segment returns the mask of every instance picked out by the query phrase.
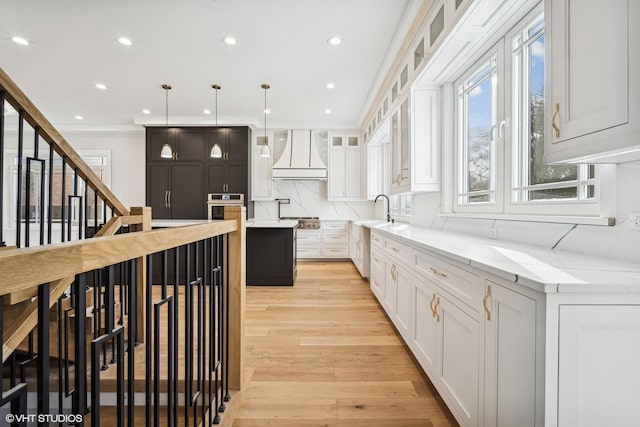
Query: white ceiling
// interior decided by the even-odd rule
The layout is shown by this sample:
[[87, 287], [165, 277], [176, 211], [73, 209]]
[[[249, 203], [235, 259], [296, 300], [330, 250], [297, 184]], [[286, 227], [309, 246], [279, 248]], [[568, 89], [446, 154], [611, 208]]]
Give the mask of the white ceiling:
[[[0, 65], [54, 125], [59, 127], [122, 128], [142, 124], [165, 124], [165, 94], [160, 84], [167, 83], [174, 87], [169, 94], [169, 122], [176, 124], [214, 124], [214, 83], [221, 84], [218, 101], [218, 123], [264, 125], [262, 82], [272, 85], [267, 94], [269, 128], [310, 128], [321, 129], [356, 128], [370, 93], [386, 71], [387, 52], [406, 21], [416, 0], [108, 0], [0, 0]], [[326, 40], [335, 34], [345, 38], [341, 47], [330, 46]], [[221, 40], [228, 34], [238, 39], [237, 46], [226, 46]], [[121, 46], [116, 39], [124, 35], [134, 42], [132, 47]], [[20, 35], [31, 43], [21, 47], [10, 39]], [[98, 81], [109, 86], [105, 92], [95, 89]], [[324, 85], [333, 81], [337, 88], [329, 90]], [[213, 113], [208, 116], [201, 113], [206, 107]], [[328, 107], [334, 112], [330, 116], [323, 113]], [[143, 109], [151, 109], [152, 115], [142, 114]], [[83, 115], [84, 121], [75, 120], [75, 115]]]

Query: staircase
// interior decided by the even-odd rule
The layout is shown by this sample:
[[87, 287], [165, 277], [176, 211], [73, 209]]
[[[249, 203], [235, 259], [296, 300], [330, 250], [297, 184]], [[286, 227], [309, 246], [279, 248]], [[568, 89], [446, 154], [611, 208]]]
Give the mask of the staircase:
[[[126, 208], [7, 75], [0, 70], [0, 200], [7, 201], [6, 192], [15, 191], [17, 204], [0, 208], [0, 276], [0, 335], [4, 338], [0, 350], [1, 374], [0, 414], [55, 413], [78, 414], [93, 425], [100, 425], [101, 413], [115, 413], [118, 425], [136, 425], [142, 412], [145, 424], [197, 424], [209, 417], [212, 423], [229, 423], [221, 415], [230, 408], [228, 400], [242, 385], [244, 286], [244, 208], [227, 208], [224, 221], [174, 229], [151, 230], [151, 208]], [[152, 286], [150, 275], [152, 260], [172, 255], [181, 260], [177, 253], [186, 253], [186, 284]], [[190, 269], [191, 261], [204, 267], [200, 278]], [[9, 120], [4, 112], [9, 104], [18, 114]], [[7, 166], [16, 183], [3, 182]]]

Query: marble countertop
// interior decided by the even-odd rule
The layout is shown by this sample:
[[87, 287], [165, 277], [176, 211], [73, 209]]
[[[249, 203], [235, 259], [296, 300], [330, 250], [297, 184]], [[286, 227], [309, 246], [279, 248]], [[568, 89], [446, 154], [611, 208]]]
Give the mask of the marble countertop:
[[209, 220], [199, 219], [156, 219], [151, 221], [152, 228], [176, 227], [194, 225], [201, 224], [209, 222]]
[[298, 220], [272, 220], [261, 219], [257, 220], [246, 220], [246, 228], [292, 228], [298, 225]]
[[381, 221], [371, 221], [363, 220], [356, 223], [411, 244], [415, 247], [428, 250], [462, 263], [534, 289], [548, 293], [591, 292], [640, 293], [640, 264], [564, 251], [553, 250], [526, 244], [483, 238], [461, 234], [434, 230], [402, 223], [393, 224]]

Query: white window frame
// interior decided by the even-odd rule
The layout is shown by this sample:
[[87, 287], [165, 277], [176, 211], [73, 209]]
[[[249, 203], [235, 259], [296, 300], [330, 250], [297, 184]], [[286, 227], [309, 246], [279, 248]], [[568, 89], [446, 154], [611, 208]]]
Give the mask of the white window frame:
[[[566, 216], [568, 222], [580, 224], [580, 218], [584, 218], [584, 223], [595, 224], [610, 224], [606, 217], [612, 217], [615, 203], [613, 197], [601, 193], [601, 187], [609, 188], [609, 184], [615, 181], [615, 170], [612, 165], [595, 165], [595, 178], [589, 179], [584, 173], [575, 181], [540, 185], [535, 187], [540, 190], [544, 186], [555, 188], [573, 183], [580, 187], [577, 191], [584, 191], [588, 185], [594, 185], [595, 191], [594, 198], [585, 200], [541, 200], [519, 201], [514, 196], [514, 192], [527, 190], [528, 187], [520, 185], [517, 174], [522, 172], [516, 165], [519, 150], [514, 145], [521, 129], [518, 125], [518, 105], [513, 99], [516, 91], [514, 87], [513, 54], [512, 42], [514, 37], [533, 25], [542, 15], [544, 5], [540, 4], [534, 8], [476, 61], [462, 73], [452, 85], [445, 84], [442, 89], [450, 92], [451, 102], [444, 104], [453, 120], [443, 120], [443, 124], [451, 123], [453, 148], [452, 158], [444, 154], [443, 161], [453, 163], [453, 172], [450, 181], [444, 180], [445, 189], [450, 188], [449, 196], [444, 196], [444, 215], [469, 217], [532, 220], [547, 222], [562, 222], [562, 218]], [[458, 87], [472, 76], [494, 55], [497, 61], [497, 111], [493, 129], [496, 152], [495, 159], [495, 203], [481, 202], [466, 204], [461, 202], [464, 192], [463, 140], [462, 135], [464, 123], [460, 119]], [[578, 165], [585, 173], [589, 165]]]
[[[509, 194], [506, 198], [505, 213], [511, 214], [558, 215], [587, 216], [597, 216], [601, 215], [600, 202], [600, 187], [599, 176], [605, 172], [603, 167], [595, 166], [595, 178], [588, 178], [588, 171], [589, 165], [577, 165], [577, 180], [531, 185], [527, 185], [528, 164], [524, 160], [524, 151], [529, 152], [529, 147], [524, 147], [525, 135], [529, 131], [527, 125], [520, 120], [522, 112], [527, 110], [523, 89], [527, 85], [528, 81], [520, 81], [521, 75], [514, 60], [514, 53], [513, 42], [516, 37], [523, 34], [527, 29], [537, 26], [540, 22], [544, 22], [543, 7], [540, 5], [536, 7], [505, 35], [505, 81], [510, 83], [506, 85], [505, 100], [512, 104], [506, 106], [510, 112], [510, 125], [505, 135], [505, 156], [508, 160], [505, 164], [505, 168], [508, 172], [505, 176], [505, 187]], [[576, 187], [578, 195], [577, 199], [551, 199], [525, 200], [524, 194], [529, 190], [537, 190], [561, 188]], [[586, 198], [587, 189], [588, 185], [593, 185], [595, 189], [594, 197], [590, 199]], [[545, 67], [549, 65], [545, 61]], [[545, 44], [549, 42], [546, 38]]]
[[[504, 65], [503, 56], [504, 49], [502, 39], [490, 49], [460, 76], [453, 85], [454, 95], [454, 124], [455, 128], [454, 137], [454, 195], [453, 206], [455, 212], [497, 213], [502, 212], [503, 200], [503, 180], [504, 170], [499, 166], [504, 163], [503, 159], [504, 155], [500, 143], [497, 139], [497, 125], [502, 120], [504, 107], [503, 96], [504, 91], [503, 86]], [[466, 166], [462, 161], [465, 157], [466, 128], [467, 120], [461, 116], [462, 108], [460, 104], [459, 91], [461, 86], [489, 64], [493, 59], [496, 63], [495, 70], [490, 78], [495, 79], [493, 106], [491, 134], [492, 138], [491, 147], [494, 154], [491, 160], [491, 176], [492, 186], [489, 191], [493, 193], [494, 199], [489, 202], [461, 203], [461, 199], [472, 195], [480, 195], [480, 193], [467, 193]]]

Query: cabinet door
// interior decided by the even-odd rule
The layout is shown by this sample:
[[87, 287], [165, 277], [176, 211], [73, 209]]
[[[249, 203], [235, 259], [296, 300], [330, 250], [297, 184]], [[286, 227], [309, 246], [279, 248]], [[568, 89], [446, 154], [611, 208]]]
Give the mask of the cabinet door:
[[265, 157], [260, 156], [262, 145], [266, 143], [270, 147], [273, 153], [273, 146], [272, 141], [273, 137], [273, 133], [267, 133], [266, 140], [264, 135], [257, 135], [255, 138], [255, 144], [253, 148], [253, 154], [251, 167], [252, 171], [251, 176], [251, 196], [252, 200], [274, 200], [273, 189], [272, 171], [273, 161], [273, 156]]
[[[213, 129], [209, 129], [206, 133], [206, 140], [205, 161], [208, 162], [220, 163], [226, 161], [228, 150], [229, 132], [229, 128], [215, 128]], [[222, 152], [222, 158], [214, 158], [210, 157], [210, 153], [215, 144], [219, 145]]]
[[436, 311], [439, 317], [438, 339], [439, 345], [439, 373], [437, 381], [441, 386], [441, 395], [460, 424], [464, 426], [478, 426], [479, 351], [480, 347], [479, 334], [479, 322], [452, 303], [439, 293], [436, 297]]
[[361, 198], [361, 151], [357, 149], [345, 151], [344, 170], [345, 180], [344, 178], [345, 194], [347, 198]]
[[[629, 18], [631, 0], [553, 0], [546, 3], [550, 10], [551, 28], [550, 53], [551, 57], [551, 98], [546, 106], [546, 113], [550, 121], [558, 104], [558, 112], [555, 121], [559, 128], [559, 137], [550, 131], [551, 140], [554, 144], [626, 123], [629, 119]], [[547, 122], [547, 127], [551, 130], [551, 123]]]
[[559, 305], [558, 426], [606, 426], [629, 427], [638, 425], [638, 403], [640, 399], [640, 318], [640, 305]]
[[202, 161], [205, 154], [204, 152], [205, 142], [205, 132], [201, 129], [179, 128], [181, 129], [176, 129], [176, 138], [177, 142], [174, 154], [176, 160], [184, 161], [187, 160], [191, 160]]
[[394, 319], [397, 308], [397, 264], [393, 261], [389, 259], [385, 259], [385, 282], [384, 301], [383, 306], [391, 319]]
[[229, 163], [227, 166], [227, 188], [226, 192], [233, 193], [238, 193], [247, 194], [248, 184], [247, 168], [246, 163], [242, 164], [234, 163]]
[[399, 187], [401, 183], [400, 149], [399, 128], [399, 112], [397, 111], [391, 115], [391, 188], [393, 189]]
[[535, 427], [536, 420], [536, 301], [533, 299], [488, 281], [485, 287], [488, 315], [485, 311], [485, 347], [484, 426], [510, 426]]
[[228, 151], [227, 160], [237, 162], [246, 163], [248, 158], [249, 142], [248, 128], [244, 127], [242, 128], [230, 128], [229, 131], [227, 153]]
[[397, 328], [407, 343], [411, 341], [413, 318], [413, 291], [410, 271], [402, 266], [398, 265], [396, 269], [396, 274], [397, 278], [396, 282], [397, 290], [397, 297], [395, 317]]
[[169, 163], [147, 163], [146, 188], [146, 204], [152, 208], [152, 217], [158, 219], [171, 219], [171, 212], [168, 201], [170, 185], [170, 167]]
[[328, 188], [328, 199], [341, 199], [345, 197], [345, 150], [339, 149], [331, 149], [329, 152]]
[[373, 292], [376, 296], [380, 303], [383, 304], [384, 299], [385, 283], [385, 264], [383, 259], [378, 251], [374, 249], [371, 250], [370, 273], [370, 286]]
[[410, 184], [410, 147], [409, 145], [410, 141], [409, 118], [409, 100], [407, 96], [401, 105], [400, 110], [400, 180], [400, 186], [404, 186]]
[[171, 192], [169, 196], [169, 205], [173, 219], [202, 219], [206, 218], [206, 195], [203, 188], [203, 166], [199, 163], [194, 164], [190, 163], [181, 164], [173, 163], [171, 166]]
[[413, 298], [413, 309], [415, 314], [412, 334], [411, 345], [414, 354], [431, 379], [435, 381], [438, 367], [438, 356], [439, 352], [438, 345], [438, 322], [433, 310], [437, 294], [437, 290], [435, 286], [427, 280], [419, 276], [414, 276], [413, 283], [413, 289], [414, 293]]
[[160, 156], [162, 148], [167, 143], [174, 151], [177, 149], [176, 140], [176, 129], [172, 128], [146, 128], [146, 162], [167, 161], [171, 161], [172, 159], [163, 158]]
[[210, 163], [206, 165], [206, 193], [222, 193], [226, 192], [227, 176], [226, 165], [218, 162], [214, 163]]

